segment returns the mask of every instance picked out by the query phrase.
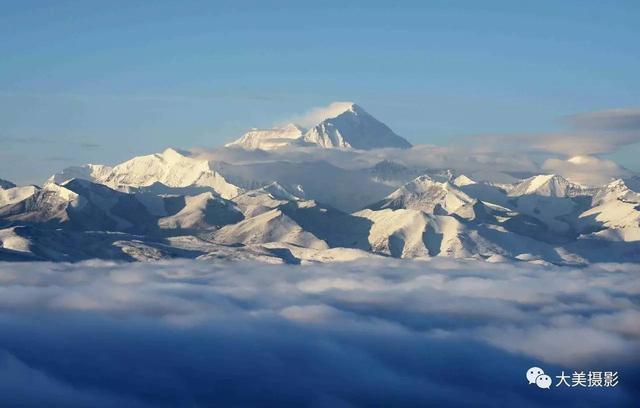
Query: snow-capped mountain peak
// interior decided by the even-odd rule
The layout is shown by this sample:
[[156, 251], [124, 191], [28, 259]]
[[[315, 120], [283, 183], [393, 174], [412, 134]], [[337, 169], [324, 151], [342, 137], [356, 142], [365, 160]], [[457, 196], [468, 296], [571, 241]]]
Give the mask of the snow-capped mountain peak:
[[345, 105], [345, 110], [335, 117], [326, 119], [309, 130], [303, 137], [304, 142], [326, 148], [350, 148], [366, 150], [378, 148], [392, 147], [399, 148], [410, 148], [411, 144], [393, 132], [389, 127], [372, 116], [359, 106], [353, 103]]
[[469, 185], [477, 184], [475, 181], [468, 177], [462, 174], [461, 174], [452, 181], [452, 185], [453, 184], [458, 187], [463, 187]]
[[324, 119], [306, 132], [301, 127], [294, 124], [288, 124], [282, 127], [263, 129], [252, 129], [234, 142], [228, 143], [225, 147], [238, 147], [250, 150], [260, 149], [265, 150], [271, 150], [293, 145], [310, 145], [325, 148], [351, 148], [364, 150], [387, 147], [406, 148], [411, 147], [410, 143], [396, 134], [387, 126], [369, 114], [360, 106], [351, 102], [330, 104], [333, 108], [330, 117]]
[[65, 187], [65, 185], [74, 181], [75, 180], [70, 180], [61, 185], [53, 183], [48, 183], [44, 185], [42, 191], [45, 192], [49, 192], [56, 195], [62, 199], [66, 201], [73, 201], [78, 199], [79, 195], [73, 191]]
[[448, 182], [441, 182], [435, 181], [427, 175], [423, 175], [418, 177], [390, 194], [384, 199], [370, 208], [375, 210], [392, 209], [406, 209], [419, 210], [431, 214], [441, 209], [449, 213], [457, 213], [465, 218], [474, 216], [472, 209], [477, 200], [469, 196], [452, 184]]
[[300, 139], [303, 134], [303, 129], [292, 122], [281, 127], [263, 129], [253, 128], [236, 141], [226, 144], [225, 147], [239, 147], [251, 150], [261, 149], [264, 150], [272, 150], [290, 145]]
[[547, 175], [539, 175], [528, 178], [517, 184], [508, 192], [510, 196], [534, 195], [556, 197], [566, 197], [578, 195], [585, 189], [578, 184], [572, 183], [563, 177], [555, 174], [549, 174]]
[[611, 199], [634, 202], [635, 201], [640, 201], [640, 193], [637, 193], [628, 187], [624, 180], [620, 179], [617, 179], [602, 187], [593, 189], [594, 192], [592, 200], [592, 204], [595, 205]]
[[108, 175], [113, 169], [109, 166], [94, 164], [87, 164], [80, 166], [74, 166], [63, 169], [62, 171], [51, 176], [46, 182], [49, 183], [57, 183], [59, 184], [74, 178], [92, 181], [99, 180]]
[[156, 155], [166, 161], [170, 163], [174, 163], [179, 161], [186, 157], [184, 154], [173, 148], [167, 148], [161, 153]]
[[273, 182], [265, 186], [260, 189], [261, 190], [268, 193], [276, 199], [286, 200], [293, 201], [297, 201], [301, 199], [301, 198], [295, 195], [290, 192], [279, 183], [277, 182]]
[[226, 181], [224, 177], [212, 169], [207, 160], [190, 157], [173, 148], [167, 148], [163, 152], [142, 156], [138, 156], [113, 167], [97, 165], [89, 165], [68, 168], [52, 176], [48, 181], [60, 184], [73, 178], [83, 179], [106, 185], [117, 190], [127, 190], [133, 188], [149, 187], [159, 183], [170, 188], [184, 188], [195, 187], [212, 191], [224, 198], [232, 198], [242, 193], [242, 189]]
[[143, 187], [150, 186], [157, 182], [166, 186], [180, 188], [193, 186], [210, 188], [224, 198], [232, 198], [241, 193], [241, 189], [227, 182], [223, 176], [212, 170], [207, 160], [197, 159], [184, 155], [176, 150], [171, 148], [157, 154], [136, 157], [114, 167], [108, 176], [101, 181], [110, 186], [116, 187]]
[[40, 189], [37, 187], [32, 185], [26, 186], [16, 187], [5, 189], [0, 189], [0, 207], [17, 203], [26, 199], [34, 195]]

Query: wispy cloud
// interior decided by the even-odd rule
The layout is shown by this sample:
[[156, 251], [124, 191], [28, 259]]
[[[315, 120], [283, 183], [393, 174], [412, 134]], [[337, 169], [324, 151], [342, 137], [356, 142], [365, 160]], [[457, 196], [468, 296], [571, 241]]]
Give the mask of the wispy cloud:
[[594, 155], [610, 153], [614, 152], [625, 146], [640, 142], [640, 109], [634, 108], [619, 108], [566, 116], [560, 121], [570, 127], [565, 131], [549, 133], [520, 133], [496, 135], [482, 135], [475, 137], [475, 142], [479, 144], [490, 144], [501, 150], [532, 151], [560, 154], [569, 157], [584, 155]]
[[45, 157], [44, 160], [52, 162], [70, 162], [74, 159], [73, 158], [62, 156], [47, 156], [49, 157]]
[[40, 92], [17, 90], [0, 90], [0, 97], [8, 97], [13, 98], [18, 97], [48, 100], [71, 100], [84, 102], [99, 101], [121, 101], [144, 102], [160, 102], [175, 103], [196, 102], [201, 103], [208, 100], [233, 99], [239, 100], [262, 101], [282, 100], [285, 96], [272, 96], [247, 93], [215, 92], [211, 92], [200, 94], [143, 94], [121, 93], [93, 93], [71, 92]]
[[101, 147], [101, 145], [97, 143], [77, 140], [78, 139], [62, 136], [39, 137], [25, 136], [12, 136], [0, 135], [0, 144], [9, 145], [38, 144], [57, 144], [62, 143], [66, 145], [73, 145], [83, 149], [95, 149]]
[[595, 186], [605, 184], [615, 179], [626, 177], [631, 175], [632, 173], [619, 165], [616, 162], [591, 156], [575, 156], [567, 160], [555, 158], [551, 158], [544, 161], [542, 168], [545, 172], [550, 173], [558, 174], [576, 183]]
[[96, 149], [102, 147], [101, 145], [97, 143], [85, 142], [79, 142], [78, 145], [83, 149], [89, 150], [92, 149]]
[[390, 148], [365, 151], [348, 151], [337, 149], [326, 149], [291, 147], [266, 152], [261, 150], [249, 151], [219, 148], [215, 149], [200, 148], [191, 150], [195, 157], [238, 165], [272, 161], [314, 162], [322, 160], [344, 169], [361, 169], [373, 166], [382, 161], [387, 160], [420, 169], [453, 169], [481, 180], [486, 178], [495, 181], [504, 182], [515, 181], [513, 177], [507, 176], [508, 172], [531, 173], [540, 172], [540, 166], [526, 152], [516, 151], [491, 150], [481, 146], [452, 146], [416, 145], [409, 149], [398, 149]]
[[350, 102], [333, 102], [326, 106], [316, 107], [301, 115], [292, 117], [288, 122], [294, 123], [304, 128], [312, 127], [323, 121], [323, 120], [337, 116], [349, 108], [354, 103]]
[[37, 137], [31, 137], [27, 136], [23, 137], [17, 137], [2, 135], [0, 135], [0, 144], [49, 144], [56, 143], [56, 140], [52, 139], [43, 138]]
[[564, 118], [564, 121], [568, 123], [573, 127], [580, 129], [612, 131], [640, 131], [640, 108], [618, 108], [586, 113], [571, 115]]

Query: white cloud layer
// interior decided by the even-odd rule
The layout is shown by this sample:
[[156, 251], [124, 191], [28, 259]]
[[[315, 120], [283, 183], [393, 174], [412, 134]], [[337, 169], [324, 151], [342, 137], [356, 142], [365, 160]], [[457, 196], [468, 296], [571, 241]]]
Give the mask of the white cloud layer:
[[565, 117], [563, 122], [570, 126], [566, 131], [551, 133], [537, 133], [525, 134], [521, 133], [501, 135], [486, 135], [475, 138], [475, 142], [479, 144], [488, 144], [507, 151], [536, 151], [564, 155], [568, 157], [605, 154], [614, 152], [626, 146], [640, 142], [640, 108], [619, 108], [573, 115]]
[[323, 160], [343, 169], [360, 169], [372, 166], [384, 160], [388, 160], [412, 167], [421, 167], [427, 169], [454, 169], [469, 175], [480, 174], [491, 178], [492, 174], [508, 172], [538, 172], [541, 168], [528, 155], [522, 152], [493, 150], [488, 148], [452, 146], [417, 145], [407, 149], [386, 148], [366, 151], [331, 149], [321, 149], [305, 147], [284, 148], [272, 151], [229, 149], [222, 148], [214, 149], [197, 148], [189, 150], [195, 157], [238, 165], [278, 161], [313, 162]]
[[566, 160], [554, 158], [548, 159], [543, 163], [542, 168], [545, 172], [559, 174], [571, 181], [579, 184], [595, 186], [602, 185], [616, 179], [630, 176], [631, 173], [613, 161], [590, 156], [576, 156]]
[[534, 148], [547, 152], [561, 154], [569, 156], [591, 155], [612, 153], [625, 146], [640, 142], [640, 132], [603, 132], [592, 131], [590, 132], [577, 132], [557, 134], [538, 135], [531, 138], [521, 138], [514, 140], [514, 142], [528, 144]]
[[[585, 402], [619, 407], [639, 398], [640, 314], [637, 264], [602, 264], [580, 269], [522, 264], [495, 264], [447, 260], [387, 261], [297, 266], [186, 261], [122, 264], [92, 261], [73, 265], [41, 263], [0, 263], [0, 400], [35, 406], [47, 401], [64, 401], [66, 406], [261, 405], [359, 406], [380, 404], [390, 406], [458, 405], [491, 406], [497, 403], [513, 406], [574, 406]], [[550, 370], [611, 369], [620, 371], [621, 383], [615, 390], [556, 390], [543, 394], [530, 392], [521, 374], [534, 364]]]
[[574, 127], [581, 129], [616, 131], [640, 131], [640, 108], [618, 108], [573, 115], [566, 117], [566, 121]]

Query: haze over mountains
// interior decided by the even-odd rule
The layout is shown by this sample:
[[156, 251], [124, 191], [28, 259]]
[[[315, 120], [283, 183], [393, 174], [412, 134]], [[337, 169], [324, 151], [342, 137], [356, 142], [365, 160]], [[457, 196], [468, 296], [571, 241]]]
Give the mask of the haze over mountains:
[[[411, 144], [356, 104], [343, 104], [339, 111], [307, 129], [291, 124], [275, 129], [254, 129], [221, 149], [223, 160], [173, 149], [132, 159], [115, 166], [90, 164], [64, 169], [50, 177], [42, 186], [18, 186], [0, 179], [0, 260], [35, 260], [76, 261], [85, 259], [144, 260], [180, 257], [206, 259], [249, 259], [288, 263], [341, 261], [367, 257], [427, 258], [440, 257], [580, 265], [598, 261], [619, 262], [640, 262], [640, 195], [637, 191], [637, 178], [618, 179], [599, 186], [582, 186], [557, 175], [494, 171], [470, 174], [449, 167], [426, 168], [393, 160], [393, 152], [411, 148]], [[326, 160], [326, 154], [347, 154], [357, 162], [361, 150], [381, 159], [375, 164], [341, 166]], [[303, 152], [303, 156], [288, 154], [293, 151]]]

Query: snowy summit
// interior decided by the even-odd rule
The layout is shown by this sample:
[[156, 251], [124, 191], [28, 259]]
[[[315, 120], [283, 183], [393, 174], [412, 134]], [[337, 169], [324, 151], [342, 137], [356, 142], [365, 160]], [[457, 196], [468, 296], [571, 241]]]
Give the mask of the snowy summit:
[[361, 107], [354, 103], [334, 103], [330, 106], [338, 107], [326, 118], [305, 131], [302, 127], [294, 124], [268, 129], [252, 129], [240, 138], [226, 145], [226, 147], [236, 147], [251, 150], [259, 149], [266, 150], [272, 150], [288, 146], [315, 146], [323, 148], [334, 148], [367, 150], [379, 148], [408, 148], [412, 145], [403, 138], [395, 133], [386, 125], [369, 114]]

